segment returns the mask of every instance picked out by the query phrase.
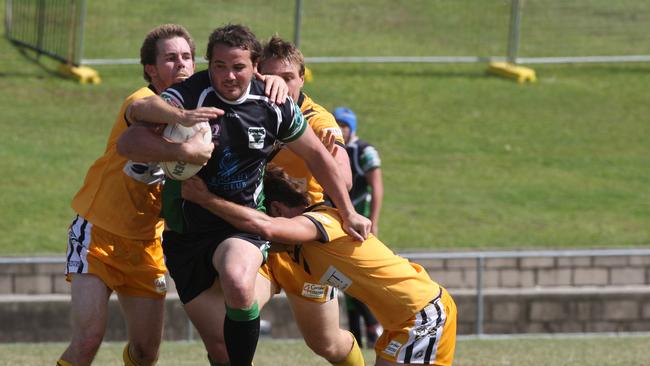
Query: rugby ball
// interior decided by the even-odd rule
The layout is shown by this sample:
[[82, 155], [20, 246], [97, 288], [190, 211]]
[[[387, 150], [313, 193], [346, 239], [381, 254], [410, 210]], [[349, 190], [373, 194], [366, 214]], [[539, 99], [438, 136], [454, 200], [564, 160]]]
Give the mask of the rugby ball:
[[[207, 130], [203, 137], [203, 141], [207, 144], [211, 142], [212, 136], [210, 132], [210, 125], [206, 122], [202, 122], [189, 127], [184, 126], [180, 124], [170, 124], [166, 126], [163, 132], [163, 136], [170, 141], [175, 142], [185, 142], [193, 136], [203, 128]], [[181, 181], [188, 179], [196, 174], [203, 166], [180, 161], [168, 161], [159, 163], [166, 176], [172, 179]]]

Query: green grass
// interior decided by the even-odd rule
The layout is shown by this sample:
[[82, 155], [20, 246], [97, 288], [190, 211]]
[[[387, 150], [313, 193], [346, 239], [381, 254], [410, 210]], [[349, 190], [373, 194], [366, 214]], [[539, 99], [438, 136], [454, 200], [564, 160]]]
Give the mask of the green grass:
[[[327, 109], [346, 104], [359, 114], [359, 135], [377, 146], [382, 157], [386, 193], [380, 226], [381, 239], [396, 250], [439, 249], [449, 250], [554, 248], [638, 247], [650, 245], [650, 155], [647, 90], [650, 80], [650, 64], [557, 65], [535, 67], [540, 82], [524, 86], [485, 74], [486, 65], [384, 64], [312, 64], [315, 81], [306, 85], [306, 91]], [[65, 251], [66, 229], [73, 215], [68, 203], [80, 186], [87, 168], [101, 153], [122, 99], [143, 84], [139, 66], [97, 66], [103, 81], [100, 85], [81, 85], [55, 76], [51, 62], [33, 63], [3, 39], [0, 43], [0, 103], [2, 132], [0, 190], [0, 255], [61, 254]], [[489, 19], [503, 18], [503, 2], [488, 3], [466, 0], [478, 9], [449, 1], [435, 1], [436, 7], [413, 12], [422, 2], [368, 4], [360, 1], [348, 6], [327, 6], [321, 2], [306, 1], [303, 47], [307, 56], [355, 54], [349, 45], [366, 40], [358, 55], [431, 55], [416, 42], [433, 42], [440, 54], [455, 54], [454, 44], [472, 44], [470, 34], [485, 37], [502, 29], [482, 30], [483, 21], [471, 16], [466, 33], [440, 32], [432, 40], [425, 35], [434, 28], [421, 29], [428, 19], [457, 24], [474, 12], [484, 12]], [[89, 2], [86, 33], [86, 58], [136, 57], [143, 34], [158, 23], [173, 21], [186, 23], [196, 36], [199, 56], [210, 29], [227, 21], [248, 22], [262, 39], [277, 31], [291, 39], [292, 22], [282, 22], [292, 11], [292, 1], [269, 7], [266, 2], [211, 2], [207, 10], [197, 1], [185, 12], [179, 12], [180, 2], [157, 1], [153, 11], [148, 3], [122, 0], [113, 2]], [[502, 53], [500, 43], [481, 42], [485, 54]], [[646, 5], [639, 5], [639, 19], [644, 20]], [[598, 39], [584, 40], [595, 47]], [[319, 26], [329, 30], [318, 34]], [[327, 26], [325, 19], [336, 19]], [[260, 8], [251, 14], [251, 6]]]
[[[594, 365], [607, 366], [637, 366], [646, 365], [650, 354], [648, 347], [649, 337], [596, 337], [592, 338], [538, 338], [479, 340], [458, 340], [454, 365], [459, 366], [489, 366], [512, 365], [522, 366], [555, 365], [588, 366]], [[258, 366], [272, 365], [293, 366], [330, 365], [327, 362], [312, 353], [301, 340], [274, 340], [262, 339], [258, 348], [254, 362]], [[32, 344], [0, 344], [0, 363], [22, 365], [44, 365], [53, 363], [67, 345], [60, 343], [39, 343], [37, 347]], [[161, 366], [169, 365], [198, 366], [207, 364], [202, 344], [195, 342], [165, 342], [161, 348], [161, 356], [157, 364]], [[101, 347], [93, 365], [121, 365], [122, 343], [106, 343]], [[375, 357], [371, 350], [364, 350], [365, 365], [373, 365]]]

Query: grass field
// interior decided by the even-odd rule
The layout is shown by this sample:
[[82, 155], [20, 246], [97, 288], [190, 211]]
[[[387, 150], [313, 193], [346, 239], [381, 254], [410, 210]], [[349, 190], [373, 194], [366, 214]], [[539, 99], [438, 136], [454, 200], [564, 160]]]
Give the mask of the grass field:
[[[423, 250], [634, 247], [650, 245], [650, 143], [649, 105], [650, 64], [565, 65], [536, 67], [539, 83], [524, 86], [485, 74], [486, 65], [378, 64], [313, 64], [315, 81], [305, 86], [308, 93], [327, 108], [348, 105], [359, 114], [359, 135], [376, 145], [382, 157], [386, 194], [380, 227], [382, 240], [397, 250]], [[0, 104], [3, 141], [0, 146], [3, 173], [0, 177], [0, 255], [59, 254], [65, 251], [66, 228], [74, 212], [68, 206], [88, 167], [101, 153], [122, 99], [143, 84], [139, 66], [97, 66], [104, 82], [99, 86], [79, 85], [54, 75], [49, 62], [34, 63], [22, 55], [4, 39], [0, 40]], [[379, 11], [384, 3], [356, 2], [352, 10], [340, 5], [317, 8], [319, 2], [307, 2], [311, 8], [303, 25], [305, 55], [321, 55], [315, 49], [322, 46], [329, 56], [352, 52], [341, 39], [367, 39], [362, 55], [377, 50], [389, 55], [423, 55], [420, 44], [454, 54], [451, 45], [462, 42], [463, 35], [482, 45], [481, 54], [502, 53], [502, 43], [482, 42], [482, 38], [500, 30], [484, 26], [478, 13], [495, 18], [503, 17], [503, 2], [495, 2], [483, 9], [472, 8], [479, 2], [435, 2], [440, 7], [418, 13], [408, 9], [414, 2], [404, 2], [392, 13]], [[135, 57], [144, 32], [159, 23], [172, 21], [186, 23], [197, 39], [199, 57], [209, 30], [227, 21], [251, 22], [261, 39], [276, 31], [291, 39], [291, 23], [282, 21], [291, 10], [292, 0], [269, 8], [265, 2], [211, 2], [210, 11], [201, 12], [200, 2], [185, 11], [178, 10], [185, 5], [170, 1], [157, 1], [153, 11], [148, 3], [122, 0], [113, 2], [89, 2], [86, 33], [86, 58]], [[458, 40], [411, 31], [376, 33], [378, 24], [418, 26], [430, 19], [450, 26], [466, 9], [476, 12]], [[326, 15], [337, 22], [323, 34], [315, 34]], [[351, 30], [350, 22], [366, 25]], [[584, 40], [595, 48], [598, 39]], [[645, 14], [646, 5], [640, 5], [639, 14]], [[261, 10], [251, 13], [251, 6]]]
[[[540, 365], [603, 366], [645, 366], [650, 358], [650, 350], [647, 346], [650, 341], [650, 336], [637, 337], [550, 338], [497, 339], [493, 340], [458, 340], [454, 366], [536, 366]], [[301, 340], [274, 340], [262, 339], [254, 361], [256, 366], [303, 366], [330, 365], [325, 361], [314, 355]], [[53, 364], [66, 345], [61, 343], [33, 344], [0, 344], [0, 363], [4, 365], [40, 365]], [[167, 342], [162, 345], [159, 366], [202, 366], [207, 364], [205, 353], [201, 344], [197, 342]], [[123, 343], [105, 343], [100, 350], [93, 366], [121, 365], [121, 354]], [[364, 350], [366, 365], [374, 365], [374, 352]]]

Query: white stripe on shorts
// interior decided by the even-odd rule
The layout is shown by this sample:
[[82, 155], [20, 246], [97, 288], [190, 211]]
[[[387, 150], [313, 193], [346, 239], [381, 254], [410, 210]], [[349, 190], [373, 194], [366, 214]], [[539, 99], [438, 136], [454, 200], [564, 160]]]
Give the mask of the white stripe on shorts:
[[91, 232], [92, 224], [83, 218], [77, 215], [70, 227], [68, 235], [68, 245], [66, 259], [66, 267], [65, 274], [74, 273], [88, 273], [88, 267], [87, 256], [89, 245], [91, 238]]
[[398, 363], [402, 363], [407, 364], [411, 363], [416, 364], [433, 364], [443, 330], [446, 318], [444, 308], [441, 303], [441, 298], [439, 297], [423, 309], [417, 313], [414, 326], [409, 331], [409, 340], [401, 347], [396, 359]]

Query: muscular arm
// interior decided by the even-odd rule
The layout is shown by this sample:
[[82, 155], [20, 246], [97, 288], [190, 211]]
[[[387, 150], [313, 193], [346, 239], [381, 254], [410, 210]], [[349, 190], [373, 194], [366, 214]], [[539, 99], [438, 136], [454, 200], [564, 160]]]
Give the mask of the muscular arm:
[[307, 218], [303, 216], [296, 216], [292, 218], [276, 217], [271, 217], [260, 211], [233, 203], [209, 192], [204, 182], [200, 178], [194, 177], [183, 182], [182, 193], [183, 198], [198, 204], [212, 213], [222, 218], [240, 230], [259, 235], [268, 240], [285, 244], [296, 244], [320, 239], [320, 234], [313, 223]]
[[129, 121], [136, 122], [143, 122], [167, 124], [179, 123], [185, 126], [191, 126], [197, 123], [203, 122], [207, 122], [224, 114], [223, 110], [212, 107], [203, 107], [192, 110], [187, 110], [175, 107], [167, 103], [160, 97], [156, 95], [136, 100], [129, 106], [126, 112], [126, 116]]
[[170, 142], [161, 136], [163, 125], [138, 123], [132, 125], [119, 136], [117, 143], [117, 150], [119, 154], [131, 160], [145, 162], [176, 161], [183, 161], [200, 165], [204, 164], [211, 156], [214, 145], [204, 143], [201, 135], [207, 131], [201, 131], [187, 141], [182, 143]]
[[382, 203], [383, 203], [383, 194], [384, 190], [381, 170], [380, 168], [376, 168], [367, 172], [365, 176], [368, 183], [371, 188], [370, 220], [372, 221], [372, 228], [371, 232], [376, 236], [378, 235], [378, 225]]
[[334, 158], [336, 162], [339, 167], [339, 171], [342, 175], [342, 178], [348, 191], [352, 189], [353, 182], [349, 156], [346, 151], [343, 147], [336, 144], [336, 137], [329, 128], [325, 133], [321, 133], [320, 137], [322, 141], [326, 148]]
[[346, 232], [358, 240], [366, 239], [372, 225], [370, 221], [364, 217], [356, 213], [352, 204], [337, 164], [334, 159], [328, 152], [310, 128], [307, 128], [301, 137], [287, 145], [293, 152], [304, 159], [310, 170], [317, 180], [323, 187], [338, 209], [344, 222], [343, 227]]

